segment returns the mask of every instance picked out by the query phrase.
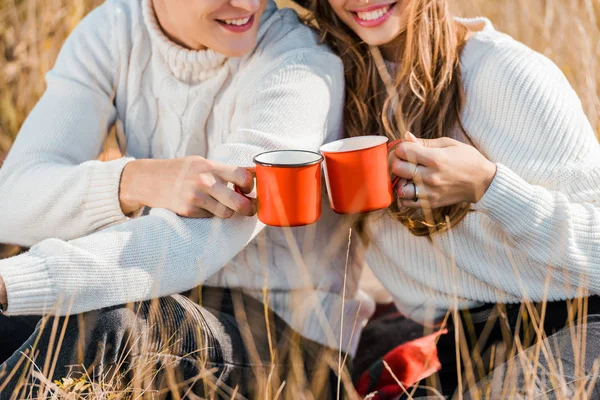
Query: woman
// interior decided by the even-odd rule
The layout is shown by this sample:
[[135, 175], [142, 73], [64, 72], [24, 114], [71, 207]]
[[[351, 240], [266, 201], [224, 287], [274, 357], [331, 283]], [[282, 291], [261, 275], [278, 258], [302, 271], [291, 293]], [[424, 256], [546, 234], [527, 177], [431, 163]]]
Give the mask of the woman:
[[[0, 398], [19, 397], [19, 383], [40, 383], [40, 375], [27, 376], [30, 359], [48, 379], [66, 378], [69, 364], [81, 367], [97, 382], [110, 382], [111, 376], [139, 379], [153, 375], [143, 371], [131, 377], [132, 368], [158, 367], [159, 375], [147, 386], [211, 396], [227, 389], [252, 397], [284, 386], [285, 391], [313, 390], [316, 397], [334, 396], [337, 380], [328, 363], [341, 352], [352, 352], [356, 342], [355, 323], [359, 328], [370, 311], [355, 297], [356, 265], [346, 258], [348, 229], [326, 208], [319, 225], [285, 230], [263, 226], [254, 216], [253, 204], [227, 186], [232, 183], [250, 192], [253, 179], [242, 166], [251, 166], [253, 156], [267, 150], [287, 148], [317, 150], [322, 143], [340, 136], [344, 94], [342, 64], [290, 10], [278, 10], [273, 0], [218, 0], [209, 2], [180, 0], [109, 0], [84, 19], [67, 40], [49, 77], [47, 90], [26, 121], [0, 173], [2, 222], [0, 240], [33, 247], [28, 253], [0, 261], [0, 302], [8, 316], [51, 313], [78, 316], [42, 320], [26, 343], [0, 369]], [[95, 161], [109, 128], [114, 125], [125, 157], [105, 163]], [[183, 296], [164, 297], [200, 286], [201, 308]], [[346, 288], [343, 279], [345, 267], [349, 272]]]
[[[448, 333], [437, 344], [442, 369], [437, 379], [444, 394], [454, 393], [463, 370], [469, 383], [488, 373], [489, 367], [500, 360], [504, 332], [507, 338], [520, 337], [523, 348], [540, 336], [557, 331], [576, 317], [567, 300], [586, 302], [588, 314], [600, 314], [598, 295], [600, 282], [600, 147], [577, 96], [562, 73], [551, 61], [495, 29], [486, 18], [464, 20], [451, 18], [446, 0], [312, 0], [312, 11], [323, 37], [340, 55], [346, 66], [347, 93], [344, 125], [349, 136], [379, 134], [406, 140], [395, 148], [390, 163], [392, 173], [402, 179], [396, 189], [398, 200], [385, 215], [374, 216], [363, 222], [369, 244], [366, 261], [391, 293], [401, 313], [431, 328], [439, 325], [449, 310], [453, 310]], [[544, 329], [535, 331], [520, 323], [531, 319]], [[543, 313], [535, 310], [536, 303], [547, 301]], [[461, 343], [464, 360], [457, 356], [457, 337]]]

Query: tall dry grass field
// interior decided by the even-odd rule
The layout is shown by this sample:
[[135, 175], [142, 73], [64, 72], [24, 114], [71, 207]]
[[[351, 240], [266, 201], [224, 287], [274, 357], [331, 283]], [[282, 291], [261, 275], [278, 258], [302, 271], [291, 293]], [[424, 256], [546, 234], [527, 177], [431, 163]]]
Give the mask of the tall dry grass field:
[[[589, 119], [600, 136], [600, 0], [448, 0], [458, 15], [467, 17], [483, 15], [491, 19], [496, 28], [509, 34], [552, 59], [564, 72], [579, 95]], [[87, 12], [100, 3], [100, 0], [0, 0], [0, 163], [17, 134], [22, 123], [45, 89], [44, 75], [51, 68], [65, 38]], [[104, 389], [90, 395], [73, 394], [71, 398], [136, 398], [143, 395], [139, 387], [124, 391], [107, 393]], [[266, 393], [265, 398], [277, 398], [281, 393], [276, 390]], [[142, 370], [138, 375], [142, 379], [149, 373]], [[76, 381], [66, 384], [65, 390], [69, 390]], [[289, 0], [280, 0], [281, 5], [290, 5]], [[479, 393], [478, 397], [486, 397], [484, 393]]]

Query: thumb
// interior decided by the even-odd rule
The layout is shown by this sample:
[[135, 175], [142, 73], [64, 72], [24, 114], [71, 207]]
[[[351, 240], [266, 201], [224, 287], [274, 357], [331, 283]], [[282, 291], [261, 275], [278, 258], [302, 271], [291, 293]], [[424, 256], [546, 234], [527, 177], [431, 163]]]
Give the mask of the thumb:
[[420, 144], [420, 140], [415, 137], [410, 131], [407, 131], [405, 134], [405, 141], [411, 142], [415, 143]]
[[443, 148], [455, 145], [456, 141], [448, 137], [443, 137], [435, 139], [420, 139], [415, 137], [411, 132], [407, 131], [405, 135], [405, 141], [406, 141], [422, 145], [422, 146], [432, 148]]

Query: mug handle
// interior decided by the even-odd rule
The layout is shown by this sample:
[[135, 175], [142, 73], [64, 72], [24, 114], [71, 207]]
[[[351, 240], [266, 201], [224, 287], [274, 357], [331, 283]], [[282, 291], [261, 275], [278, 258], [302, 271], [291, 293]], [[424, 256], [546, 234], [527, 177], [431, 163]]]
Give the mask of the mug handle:
[[[388, 153], [397, 145], [404, 141], [401, 139], [397, 139], [388, 143], [387, 146]], [[392, 184], [392, 189], [394, 189], [398, 183], [401, 177], [393, 176], [391, 184]]]
[[[250, 197], [246, 194], [236, 185], [234, 185], [234, 191], [239, 194], [240, 194], [245, 197], [249, 200], [257, 200], [255, 199]], [[245, 167], [245, 169], [254, 177], [252, 178], [256, 178], [256, 167]]]

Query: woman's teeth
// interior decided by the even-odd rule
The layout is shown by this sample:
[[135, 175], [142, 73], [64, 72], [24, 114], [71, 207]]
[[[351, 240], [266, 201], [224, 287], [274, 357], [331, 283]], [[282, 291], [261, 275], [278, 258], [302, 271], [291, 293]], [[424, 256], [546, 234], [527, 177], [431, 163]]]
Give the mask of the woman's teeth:
[[373, 11], [367, 12], [358, 12], [356, 13], [359, 19], [366, 21], [373, 20], [374, 20], [381, 17], [388, 12], [391, 7], [391, 5], [389, 5], [382, 8]]
[[251, 17], [246, 17], [248, 18], [240, 19], [231, 19], [221, 21], [229, 25], [235, 25], [240, 26], [244, 25], [248, 23]]

